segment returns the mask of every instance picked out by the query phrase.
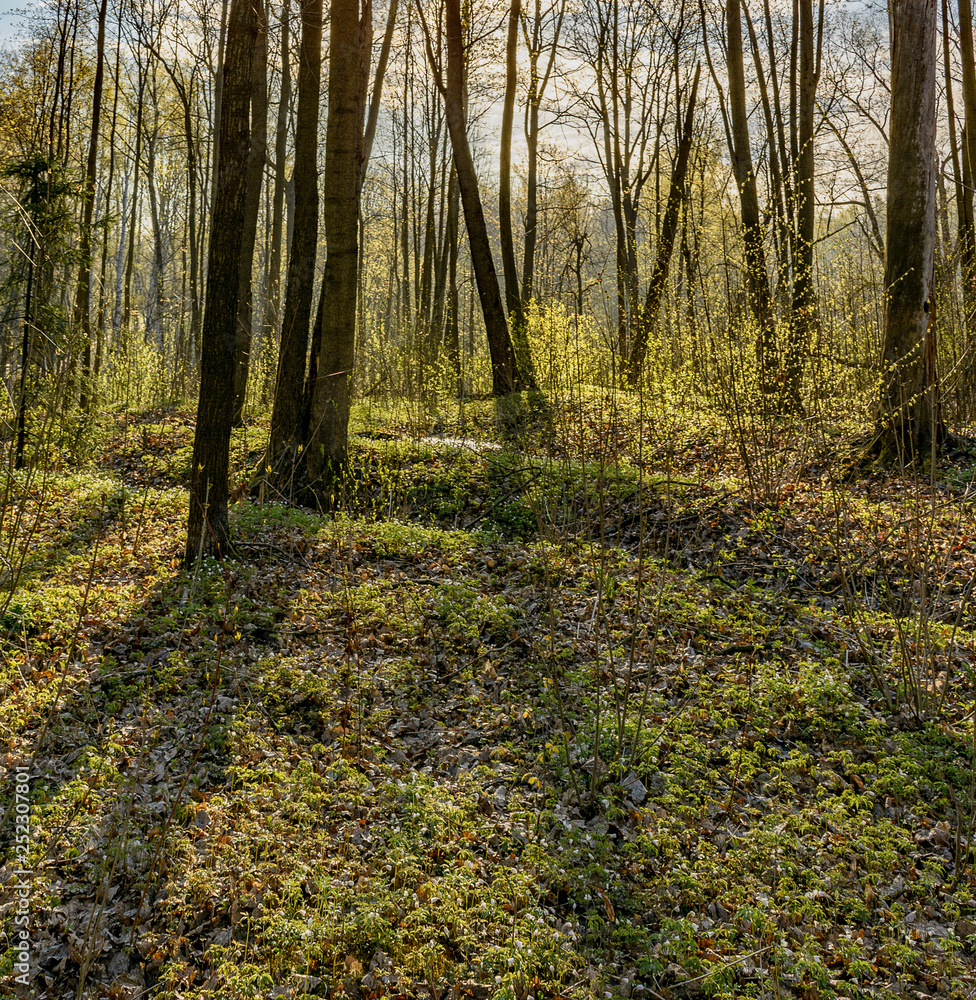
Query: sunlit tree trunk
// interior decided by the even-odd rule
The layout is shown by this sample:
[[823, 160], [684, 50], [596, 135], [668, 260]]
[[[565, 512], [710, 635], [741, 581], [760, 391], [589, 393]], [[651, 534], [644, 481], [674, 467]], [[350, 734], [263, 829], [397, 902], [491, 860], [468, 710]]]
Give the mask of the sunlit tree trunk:
[[887, 189], [887, 224], [885, 278], [886, 293], [879, 437], [875, 443], [884, 459], [906, 461], [938, 446], [941, 430], [935, 361], [936, 347], [934, 266], [936, 167], [936, 0], [889, 0], [891, 50], [891, 103]]
[[[797, 90], [797, 151], [794, 165], [795, 217], [793, 260], [794, 271], [789, 336], [784, 358], [781, 406], [791, 412], [801, 412], [800, 384], [804, 357], [817, 324], [817, 303], [814, 276], [815, 202], [814, 119], [816, 90], [819, 72], [819, 44], [815, 44], [812, 0], [798, 0], [799, 80]], [[823, 28], [817, 34], [818, 41]], [[823, 10], [821, 5], [821, 26]]]
[[289, 106], [291, 99], [291, 63], [289, 41], [289, 0], [284, 0], [281, 17], [280, 42], [281, 77], [276, 122], [274, 176], [272, 199], [272, 218], [268, 260], [267, 305], [265, 312], [264, 339], [266, 347], [279, 335], [281, 292], [281, 268], [286, 164], [288, 141]]
[[[963, 171], [964, 179], [959, 188], [962, 196], [958, 201], [963, 291], [967, 344], [972, 345], [976, 331], [976, 219], [972, 181], [976, 159], [976, 54], [974, 50], [972, 0], [959, 0], [960, 38], [964, 106], [964, 126], [962, 147]], [[969, 371], [976, 371], [976, 360], [969, 358], [968, 364]], [[971, 383], [975, 380], [970, 376]]]
[[[522, 268], [521, 309], [525, 315], [534, 295], [538, 215], [538, 152], [540, 132], [540, 106], [553, 71], [566, 10], [566, 0], [555, 0], [544, 12], [540, 0], [534, 0], [532, 20], [523, 12], [523, 30], [529, 61], [529, 79], [524, 128], [526, 143], [526, 201]], [[544, 69], [540, 69], [540, 58], [543, 52], [543, 32], [546, 21], [552, 24], [552, 34], [548, 43], [548, 56]]]
[[529, 345], [516, 265], [511, 206], [511, 171], [512, 135], [517, 84], [517, 65], [519, 25], [521, 13], [521, 0], [511, 0], [506, 48], [506, 73], [502, 115], [499, 162], [499, 229], [507, 311], [514, 353], [515, 375], [517, 383], [533, 389], [537, 388], [534, 366]]

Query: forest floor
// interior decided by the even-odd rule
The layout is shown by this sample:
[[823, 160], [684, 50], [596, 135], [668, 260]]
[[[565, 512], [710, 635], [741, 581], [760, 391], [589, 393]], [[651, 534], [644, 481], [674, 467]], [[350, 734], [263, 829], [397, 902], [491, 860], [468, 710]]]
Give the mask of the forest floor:
[[[178, 409], [112, 414], [89, 465], [6, 477], [0, 536], [3, 561], [0, 745], [3, 749], [0, 994], [15, 991], [20, 885], [28, 886], [31, 997], [209, 997], [654, 998], [976, 997], [976, 730], [974, 451], [957, 446], [935, 478], [870, 470], [842, 478], [850, 437], [644, 417], [597, 397], [556, 410], [545, 447], [498, 447], [487, 404], [437, 424], [362, 405], [355, 414], [354, 477], [335, 517], [247, 498], [243, 482], [264, 438], [259, 426], [235, 432], [237, 559], [181, 571], [193, 414]], [[15, 853], [15, 766], [29, 766], [29, 853]]]

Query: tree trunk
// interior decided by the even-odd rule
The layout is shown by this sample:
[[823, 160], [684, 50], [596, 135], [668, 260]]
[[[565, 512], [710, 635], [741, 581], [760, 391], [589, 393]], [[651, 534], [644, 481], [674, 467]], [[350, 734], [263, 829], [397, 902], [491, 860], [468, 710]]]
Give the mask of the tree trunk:
[[460, 0], [447, 0], [446, 11], [448, 61], [446, 86], [443, 90], [448, 128], [454, 153], [461, 203], [468, 233], [470, 253], [486, 329], [492, 369], [492, 392], [497, 398], [516, 391], [514, 352], [501, 299], [478, 182], [467, 136], [463, 101], [464, 55]]
[[936, 333], [934, 280], [936, 139], [936, 0], [891, 0], [889, 7], [891, 46], [891, 103], [887, 189], [887, 229], [885, 275], [886, 293], [878, 449], [884, 461], [908, 461], [938, 446], [941, 430], [935, 362]]
[[312, 387], [311, 423], [307, 452], [308, 483], [320, 500], [330, 500], [346, 466], [350, 392], [354, 361], [357, 288], [360, 173], [366, 94], [366, 83], [363, 63], [369, 52], [369, 5], [361, 25], [358, 0], [332, 0], [330, 17], [329, 110], [326, 134], [325, 175], [328, 179], [323, 200], [323, 213], [327, 252], [323, 284], [319, 357], [315, 383]]
[[318, 233], [318, 208], [319, 202], [317, 172], [318, 124], [321, 66], [322, 0], [305, 0], [301, 9], [302, 29], [295, 144], [295, 162], [293, 174], [295, 209], [288, 265], [276, 384], [269, 443], [263, 471], [276, 489], [291, 493], [300, 454], [303, 398], [305, 383]]
[[83, 195], [83, 213], [79, 251], [80, 259], [74, 310], [74, 324], [76, 331], [80, 329], [81, 346], [83, 351], [82, 380], [80, 405], [83, 412], [89, 412], [91, 393], [91, 348], [90, 298], [92, 265], [92, 223], [95, 198], [95, 179], [104, 74], [105, 23], [107, 11], [107, 0], [102, 0], [99, 10], [96, 49], [96, 66], [93, 86], [92, 107], [92, 118]]
[[267, 346], [279, 333], [281, 292], [281, 275], [282, 239], [284, 212], [285, 177], [288, 139], [289, 108], [291, 97], [291, 71], [289, 37], [289, 0], [284, 0], [282, 11], [280, 44], [281, 78], [276, 123], [274, 177], [272, 199], [272, 218], [268, 265], [268, 305], [266, 312], [264, 339]]
[[752, 161], [746, 99], [741, 27], [741, 0], [728, 0], [726, 7], [726, 21], [728, 44], [727, 62], [733, 171], [739, 191], [741, 218], [750, 309], [757, 325], [757, 360], [762, 386], [769, 387], [775, 366], [775, 340], [757, 184]]
[[818, 70], [815, 46], [812, 0], [799, 0], [799, 74], [797, 120], [798, 148], [794, 166], [796, 209], [793, 258], [794, 270], [789, 336], [783, 368], [783, 382], [780, 403], [788, 412], [802, 412], [800, 385], [804, 357], [817, 323], [817, 306], [814, 279], [815, 196], [814, 179], [814, 115]]
[[249, 108], [255, 47], [259, 30], [258, 14], [252, 0], [232, 0], [227, 30], [217, 174], [213, 209], [202, 338], [201, 380], [192, 462], [189, 519], [184, 563], [189, 566], [203, 553], [221, 557], [230, 551], [228, 515], [229, 446], [234, 405], [234, 366], [243, 235], [239, 224], [245, 210], [250, 143]]
[[262, 183], [267, 156], [267, 14], [263, 0], [252, 0], [255, 4], [259, 27], [254, 53], [250, 102], [250, 145], [247, 169], [247, 184], [243, 218], [239, 222], [242, 228], [241, 265], [235, 356], [234, 405], [233, 426], [242, 426], [252, 346], [253, 298], [252, 282], [253, 266]]
[[[962, 199], [958, 205], [964, 304], [967, 344], [971, 344], [976, 333], [976, 219], [972, 184], [973, 166], [976, 161], [976, 55], [974, 51], [972, 0], [959, 0], [961, 62], [962, 66], [964, 110], [964, 126], [962, 147], [963, 173], [969, 175], [970, 181], [961, 185]], [[976, 370], [976, 363], [970, 358], [967, 363], [970, 370]], [[976, 380], [969, 374], [970, 383]]]
[[459, 222], [460, 206], [456, 170], [452, 169], [448, 191], [448, 209], [446, 227], [446, 235], [448, 256], [447, 279], [447, 295], [444, 336], [447, 356], [454, 379], [455, 394], [459, 399], [463, 394], [463, 386], [461, 362], [459, 330], [459, 311], [460, 307], [457, 274], [459, 239]]
[[516, 264], [511, 209], [511, 168], [512, 136], [517, 80], [517, 49], [521, 4], [521, 0], [512, 0], [510, 8], [506, 49], [506, 75], [502, 115], [499, 164], [499, 227], [507, 312], [513, 344], [516, 382], [533, 390], [538, 388], [529, 344]]
[[137, 77], [138, 83], [135, 130], [136, 134], [133, 161], [133, 183], [131, 219], [128, 224], [129, 231], [123, 282], [121, 315], [122, 349], [123, 356], [127, 356], [131, 327], [131, 290], [135, 256], [135, 241], [139, 217], [139, 184], [141, 169], [144, 111], [145, 105], [145, 92], [148, 70], [144, 70], [140, 60]]
[[[114, 189], [116, 154], [116, 143], [120, 73], [122, 20], [119, 18], [116, 45], [116, 55], [113, 76], [113, 101], [111, 122], [109, 132], [109, 159], [105, 203], [105, 217], [111, 214]], [[100, 374], [102, 361], [104, 355], [108, 300], [106, 278], [108, 262], [108, 237], [107, 232], [103, 239], [99, 275], [99, 290], [93, 370], [93, 375], [96, 382]], [[123, 207], [120, 214], [123, 218], [123, 228], [125, 211], [123, 195]]]
[[526, 154], [526, 207], [524, 229], [521, 300], [521, 313], [526, 315], [534, 294], [535, 267], [538, 209], [538, 147], [540, 130], [539, 113], [542, 98], [553, 70], [566, 9], [566, 0], [558, 0], [558, 4], [550, 8], [548, 13], [555, 11], [555, 20], [546, 67], [540, 75], [539, 61], [543, 48], [543, 15], [539, 0], [535, 0], [534, 12], [530, 28], [527, 16], [523, 14], [523, 30], [529, 57], [529, 84], [525, 120]]

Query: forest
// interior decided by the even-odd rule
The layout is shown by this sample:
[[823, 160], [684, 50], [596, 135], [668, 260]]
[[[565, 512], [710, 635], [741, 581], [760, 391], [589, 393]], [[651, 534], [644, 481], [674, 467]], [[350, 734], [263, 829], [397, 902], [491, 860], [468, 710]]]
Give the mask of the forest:
[[3, 17], [0, 41], [0, 969], [0, 995], [45, 1000], [321, 997], [486, 1000], [976, 997], [976, 63], [971, 0], [52, 0]]

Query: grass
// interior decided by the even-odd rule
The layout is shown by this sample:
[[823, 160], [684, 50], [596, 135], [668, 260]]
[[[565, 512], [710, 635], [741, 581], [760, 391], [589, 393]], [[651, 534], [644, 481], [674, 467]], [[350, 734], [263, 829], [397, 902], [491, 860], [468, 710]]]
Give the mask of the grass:
[[[190, 417], [178, 410], [115, 415], [90, 471], [48, 477], [42, 491], [11, 488], [3, 528], [26, 555], [6, 605], [0, 724], [8, 773], [0, 808], [12, 803], [12, 765], [31, 764], [30, 908], [34, 995], [186, 998], [308, 995], [374, 997], [864, 997], [902, 994], [970, 998], [976, 988], [976, 876], [972, 854], [974, 783], [972, 580], [975, 530], [961, 461], [932, 489], [878, 471], [846, 484], [823, 474], [830, 460], [807, 441], [802, 456], [780, 454], [775, 490], [753, 488], [734, 440], [680, 412], [643, 435], [639, 412], [593, 395], [568, 405], [544, 447], [494, 449], [488, 407], [441, 413], [442, 427], [370, 403], [356, 410], [353, 467], [343, 512], [332, 519], [281, 505], [238, 501], [232, 517], [243, 560], [181, 572]], [[0, 976], [13, 985], [14, 909], [5, 910]], [[234, 438], [238, 470], [259, 451], [259, 427]], [[13, 886], [11, 827], [5, 828], [5, 887]]]

